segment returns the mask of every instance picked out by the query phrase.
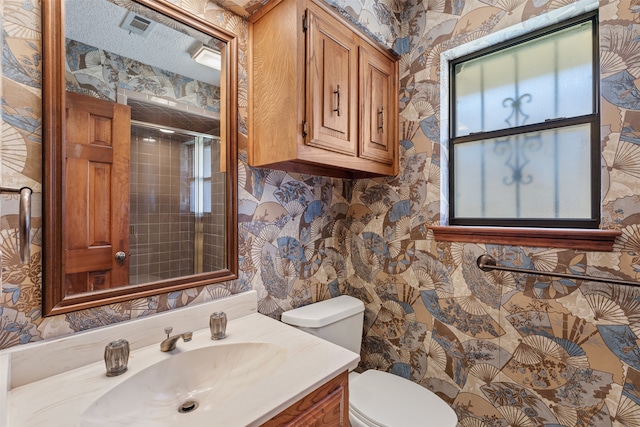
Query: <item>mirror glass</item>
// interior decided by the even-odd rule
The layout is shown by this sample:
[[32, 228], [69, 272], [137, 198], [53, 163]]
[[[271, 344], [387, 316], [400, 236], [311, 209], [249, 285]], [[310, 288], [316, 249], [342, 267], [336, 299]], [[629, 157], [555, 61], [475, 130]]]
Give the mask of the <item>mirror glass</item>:
[[47, 0], [43, 27], [60, 40], [45, 49], [45, 67], [51, 63], [53, 70], [44, 77], [45, 163], [45, 215], [44, 312], [48, 315], [233, 279], [237, 271], [237, 247], [235, 217], [236, 150], [235, 99], [228, 94], [235, 94], [235, 38], [164, 0], [64, 0], [62, 7], [56, 5], [56, 0]]

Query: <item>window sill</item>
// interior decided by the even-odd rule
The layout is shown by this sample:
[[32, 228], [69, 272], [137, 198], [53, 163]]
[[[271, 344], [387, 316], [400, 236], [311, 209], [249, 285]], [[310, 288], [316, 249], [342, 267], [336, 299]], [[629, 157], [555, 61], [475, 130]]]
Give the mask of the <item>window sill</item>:
[[609, 252], [613, 251], [613, 245], [617, 236], [621, 235], [621, 231], [617, 230], [585, 229], [566, 229], [498, 227], [452, 226], [428, 226], [434, 233], [435, 240], [439, 241], [456, 242], [482, 243], [506, 245], [513, 245], [535, 247], [547, 247], [593, 251], [600, 251]]

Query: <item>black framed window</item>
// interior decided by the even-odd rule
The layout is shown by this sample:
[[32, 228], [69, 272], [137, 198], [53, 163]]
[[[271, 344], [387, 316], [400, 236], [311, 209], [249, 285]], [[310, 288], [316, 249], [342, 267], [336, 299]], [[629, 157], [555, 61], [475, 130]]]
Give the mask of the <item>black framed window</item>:
[[594, 12], [571, 20], [451, 61], [450, 70], [449, 211], [450, 225], [597, 228], [600, 220], [600, 150], [598, 29], [597, 14]]

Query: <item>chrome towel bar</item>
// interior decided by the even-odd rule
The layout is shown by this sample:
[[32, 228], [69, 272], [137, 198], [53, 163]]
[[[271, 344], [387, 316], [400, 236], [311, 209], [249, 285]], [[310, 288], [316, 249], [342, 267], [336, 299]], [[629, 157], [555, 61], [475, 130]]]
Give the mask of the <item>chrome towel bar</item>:
[[502, 266], [497, 265], [495, 258], [484, 253], [477, 258], [477, 265], [481, 270], [485, 271], [497, 270], [528, 274], [556, 277], [587, 281], [594, 281], [598, 282], [634, 286], [640, 286], [640, 282], [622, 280], [611, 278], [569, 274], [563, 273], [547, 272], [536, 270], [515, 268]]
[[0, 187], [0, 192], [5, 193], [15, 193], [19, 194], [19, 250], [21, 262], [23, 264], [28, 264], [30, 260], [31, 232], [31, 201], [32, 189], [28, 187], [16, 188]]

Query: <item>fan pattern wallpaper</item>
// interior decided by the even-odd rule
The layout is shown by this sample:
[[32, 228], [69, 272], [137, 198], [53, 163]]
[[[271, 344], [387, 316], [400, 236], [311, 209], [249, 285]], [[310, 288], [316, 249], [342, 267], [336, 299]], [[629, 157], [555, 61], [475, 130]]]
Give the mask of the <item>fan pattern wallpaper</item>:
[[[238, 219], [240, 278], [232, 283], [191, 289], [48, 318], [41, 317], [41, 220], [36, 196], [31, 263], [22, 267], [16, 249], [17, 197], [1, 196], [2, 291], [0, 295], [0, 349], [81, 331], [252, 289], [259, 291], [259, 312], [277, 318], [286, 309], [344, 294], [360, 298], [366, 306], [361, 369], [372, 368], [395, 372], [432, 390], [455, 408], [461, 426], [477, 427], [580, 426], [640, 426], [640, 288], [499, 272], [482, 273], [474, 263], [479, 254], [490, 253], [502, 264], [520, 268], [640, 280], [640, 135], [640, 4], [637, 0], [601, 1], [599, 6], [601, 66], [602, 200], [603, 228], [621, 230], [613, 252], [595, 252], [503, 245], [436, 242], [427, 226], [440, 223], [441, 148], [440, 143], [440, 53], [572, 3], [567, 0], [339, 0], [331, 3], [400, 55], [400, 172], [397, 177], [347, 181], [248, 167], [245, 146], [240, 147]], [[37, 0], [3, 0], [2, 121], [2, 186], [29, 186], [41, 192], [41, 55], [40, 6]], [[265, 2], [180, 0], [181, 7], [239, 35], [239, 116], [241, 132], [246, 135], [246, 83], [247, 23], [245, 19]]]

